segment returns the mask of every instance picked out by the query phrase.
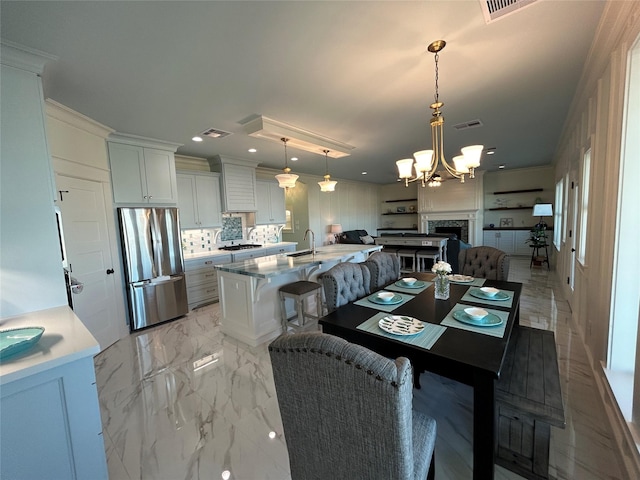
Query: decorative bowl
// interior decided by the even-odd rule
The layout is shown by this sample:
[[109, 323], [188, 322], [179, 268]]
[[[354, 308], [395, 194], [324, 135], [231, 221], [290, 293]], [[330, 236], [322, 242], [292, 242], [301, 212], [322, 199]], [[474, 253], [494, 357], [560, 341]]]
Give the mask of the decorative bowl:
[[417, 280], [416, 278], [407, 277], [409, 278], [403, 278], [402, 281], [407, 284], [409, 285], [413, 285]]
[[377, 296], [379, 299], [385, 302], [389, 302], [390, 301], [394, 298], [395, 294], [392, 292], [388, 292], [384, 291], [378, 293]]
[[480, 290], [486, 295], [490, 297], [492, 297], [496, 295], [500, 290], [493, 287], [481, 287]]
[[480, 320], [489, 314], [488, 313], [487, 311], [481, 308], [475, 307], [468, 307], [470, 308], [465, 308], [464, 311], [472, 320]]

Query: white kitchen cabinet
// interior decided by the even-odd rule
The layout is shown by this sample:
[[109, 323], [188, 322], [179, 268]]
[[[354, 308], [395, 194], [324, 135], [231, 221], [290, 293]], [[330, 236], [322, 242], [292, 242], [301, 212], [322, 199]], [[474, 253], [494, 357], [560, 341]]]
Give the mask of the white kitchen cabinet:
[[256, 258], [266, 256], [267, 252], [266, 248], [252, 248], [243, 250], [234, 251], [232, 255], [233, 261], [234, 262], [242, 261]]
[[68, 307], [64, 306], [29, 313], [6, 320], [4, 327], [11, 328], [39, 325], [45, 327], [45, 333], [38, 343], [28, 350], [0, 363], [0, 408], [2, 415], [0, 426], [0, 479], [107, 479], [108, 475], [93, 357], [99, 350], [99, 345], [82, 323]]
[[232, 259], [231, 254], [225, 254], [206, 257], [202, 257], [191, 259], [186, 259], [185, 263], [187, 294], [187, 298], [189, 310], [217, 301], [219, 297], [218, 289], [217, 272], [213, 265], [218, 265], [226, 263], [231, 263]]
[[515, 248], [515, 232], [512, 230], [485, 230], [483, 236], [483, 245], [493, 247], [503, 251], [508, 254], [514, 254]]
[[256, 196], [257, 200], [256, 225], [269, 224], [282, 224], [286, 223], [285, 205], [285, 200], [284, 189], [280, 188], [277, 183], [268, 181], [257, 180], [256, 185]]
[[527, 240], [531, 237], [531, 232], [528, 230], [516, 230], [515, 233], [515, 238], [514, 255], [531, 255], [531, 248]]
[[145, 138], [119, 134], [112, 134], [108, 146], [114, 198], [114, 203], [127, 204], [177, 204], [177, 189], [174, 153], [177, 145], [172, 149], [156, 148], [152, 145], [164, 146], [162, 144], [145, 142]]
[[289, 244], [272, 246], [272, 247], [267, 246], [266, 255], [274, 255], [296, 251], [297, 243], [291, 243]]
[[220, 193], [219, 174], [213, 173], [203, 173], [193, 174], [180, 172], [176, 174], [177, 179], [178, 205], [180, 212], [180, 220], [181, 228], [204, 228], [220, 226], [222, 223]]
[[221, 173], [222, 197], [222, 206], [223, 212], [255, 212], [257, 209], [256, 186], [256, 177], [255, 172], [258, 162], [239, 159], [235, 159], [219, 156], [217, 156], [209, 160], [211, 170], [217, 172]]

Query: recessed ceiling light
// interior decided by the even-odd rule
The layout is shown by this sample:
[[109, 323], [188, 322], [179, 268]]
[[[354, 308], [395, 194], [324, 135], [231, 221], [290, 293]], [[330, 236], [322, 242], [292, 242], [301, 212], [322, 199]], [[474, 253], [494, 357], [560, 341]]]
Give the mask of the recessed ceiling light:
[[498, 168], [500, 169], [504, 169], [505, 167], [505, 165], [504, 164], [500, 164]]
[[362, 175], [366, 175], [369, 173], [366, 171], [361, 172]]
[[291, 159], [289, 160], [296, 162], [294, 161], [298, 161], [298, 157], [291, 157]]
[[496, 150], [496, 147], [489, 147], [484, 150], [484, 151], [487, 155], [491, 155], [495, 154]]
[[257, 151], [257, 149], [253, 148], [251, 148], [247, 151], [251, 153], [256, 153]]
[[192, 141], [197, 142], [202, 142], [203, 140], [202, 138], [198, 136], [194, 136], [193, 138], [192, 136]]

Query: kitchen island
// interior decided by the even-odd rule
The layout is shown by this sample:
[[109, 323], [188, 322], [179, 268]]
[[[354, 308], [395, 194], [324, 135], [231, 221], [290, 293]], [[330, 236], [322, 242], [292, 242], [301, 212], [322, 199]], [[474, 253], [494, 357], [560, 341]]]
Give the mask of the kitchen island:
[[[277, 290], [283, 285], [301, 280], [315, 281], [319, 275], [341, 262], [360, 262], [366, 260], [369, 254], [383, 248], [378, 245], [348, 245], [340, 244], [319, 247], [315, 254], [305, 251], [268, 256], [226, 264], [216, 265], [221, 311], [221, 328], [222, 332], [252, 346], [256, 346], [276, 337], [282, 333], [280, 304]], [[316, 306], [310, 305], [310, 309]]]

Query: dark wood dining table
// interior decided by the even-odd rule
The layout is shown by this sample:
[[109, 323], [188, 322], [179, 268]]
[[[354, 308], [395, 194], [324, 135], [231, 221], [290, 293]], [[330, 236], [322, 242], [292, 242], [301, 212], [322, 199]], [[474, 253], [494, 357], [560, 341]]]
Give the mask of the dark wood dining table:
[[[506, 352], [514, 325], [519, 325], [519, 308], [522, 283], [488, 280], [483, 284], [514, 293], [511, 305], [496, 301], [490, 304], [461, 299], [472, 285], [451, 283], [449, 300], [435, 300], [433, 285], [389, 313], [395, 315], [405, 315], [433, 324], [440, 324], [458, 303], [509, 312], [502, 338], [474, 332], [449, 326], [430, 349], [403, 342], [403, 337], [391, 338], [356, 328], [377, 313], [373, 303], [371, 308], [353, 303], [342, 306], [319, 320], [324, 333], [335, 335], [391, 358], [402, 356], [409, 358], [417, 371], [429, 371], [473, 387], [473, 479], [478, 480], [494, 479], [497, 438], [497, 415], [495, 397], [496, 382], [500, 377]], [[417, 273], [411, 275], [420, 280], [432, 280], [433, 274]]]

